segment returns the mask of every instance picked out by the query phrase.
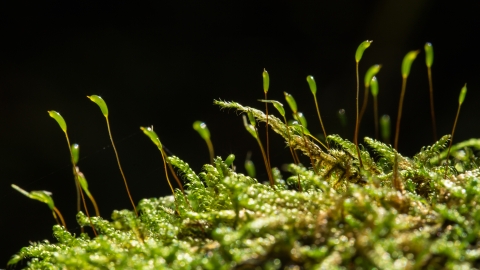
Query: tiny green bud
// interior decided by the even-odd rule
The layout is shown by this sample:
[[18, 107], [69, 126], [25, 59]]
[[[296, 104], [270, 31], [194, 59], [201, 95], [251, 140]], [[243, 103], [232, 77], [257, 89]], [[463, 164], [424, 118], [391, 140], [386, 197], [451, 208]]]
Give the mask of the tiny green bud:
[[403, 78], [407, 78], [410, 72], [411, 66], [413, 62], [416, 58], [419, 52], [419, 50], [414, 50], [416, 51], [411, 51], [406, 54], [403, 60], [402, 65], [402, 76]]
[[291, 109], [295, 114], [297, 111], [297, 105], [295, 100], [292, 95], [291, 95], [286, 92], [284, 92], [285, 98]]
[[381, 132], [381, 136], [384, 142], [385, 141], [389, 141], [390, 139], [390, 138], [391, 123], [389, 115], [383, 115], [380, 119]]
[[34, 191], [30, 192], [30, 198], [37, 200], [44, 203], [48, 205], [49, 208], [53, 211], [55, 207], [54, 204], [52, 197], [51, 198], [52, 193], [48, 191], [45, 191], [41, 190], [43, 191]]
[[367, 71], [365, 75], [364, 82], [366, 88], [368, 88], [370, 85], [372, 78], [373, 77], [379, 72], [382, 66], [377, 64], [370, 67]]
[[51, 192], [45, 191], [36, 191], [28, 192], [26, 191], [14, 184], [11, 184], [11, 187], [27, 197], [44, 203], [48, 205], [49, 208], [53, 211], [55, 207], [54, 204], [53, 200], [51, 197]]
[[466, 84], [462, 87], [461, 92], [459, 96], [459, 104], [461, 105], [463, 103], [466, 96], [467, 90], [467, 84], [465, 83]]
[[341, 109], [338, 111], [338, 115], [340, 122], [340, 123], [342, 127], [346, 127], [347, 125], [347, 120], [346, 113], [345, 109]]
[[303, 134], [307, 135], [311, 135], [311, 134], [307, 128], [300, 124], [299, 123], [298, 121], [294, 121], [289, 124], [290, 127], [293, 127], [297, 134], [301, 135]]
[[433, 47], [431, 43], [427, 42], [424, 47], [426, 55], [426, 63], [427, 67], [431, 67], [433, 63], [434, 57]]
[[305, 129], [307, 126], [307, 121], [303, 113], [302, 112], [298, 112], [295, 114], [293, 114], [294, 119], [295, 119], [300, 122], [300, 123]]
[[91, 96], [87, 96], [88, 98], [99, 106], [102, 112], [105, 117], [108, 117], [108, 108], [105, 101], [99, 96], [97, 95], [93, 95]]
[[242, 115], [243, 122], [246, 129], [256, 140], [258, 138], [255, 130], [253, 126], [249, 124], [248, 123], [245, 115]]
[[80, 185], [87, 195], [88, 196], [90, 197], [91, 195], [88, 188], [88, 183], [84, 175], [79, 169], [77, 166], [76, 169], [78, 177], [78, 182], [79, 180]]
[[355, 54], [355, 59], [357, 63], [360, 62], [361, 59], [365, 50], [370, 46], [373, 41], [371, 40], [367, 40], [363, 42], [358, 46], [358, 47]]
[[283, 107], [283, 104], [277, 101], [273, 100], [269, 100], [259, 99], [259, 101], [267, 103], [272, 103], [279, 113], [284, 117], [285, 115], [285, 111]]
[[263, 78], [263, 83], [264, 93], [267, 93], [269, 89], [269, 75], [265, 68], [262, 74]]
[[160, 149], [162, 149], [162, 145], [159, 139], [157, 134], [154, 132], [153, 127], [140, 127], [140, 128], [144, 133], [144, 134], [148, 136], [156, 146]]
[[372, 96], [376, 97], [378, 95], [379, 89], [378, 82], [376, 76], [373, 76], [371, 80], [370, 85]]
[[283, 107], [283, 104], [277, 101], [274, 101], [272, 102], [274, 106], [283, 117], [285, 117], [285, 111]]
[[312, 75], [308, 75], [306, 78], [307, 81], [309, 85], [311, 91], [313, 95], [315, 95], [317, 91], [317, 88], [316, 83], [313, 76]]
[[200, 121], [195, 121], [193, 124], [193, 129], [197, 131], [204, 140], [210, 140], [210, 133], [208, 128], [204, 122]]
[[79, 158], [79, 145], [77, 144], [73, 144], [72, 146], [71, 144], [71, 149], [73, 158], [73, 162], [75, 166], [78, 162]]
[[245, 163], [245, 168], [247, 172], [248, 176], [251, 176], [249, 177], [255, 178], [256, 174], [256, 170], [254, 164], [251, 160], [246, 160]]
[[225, 164], [228, 166], [231, 166], [233, 163], [235, 159], [235, 155], [234, 154], [230, 154], [225, 160]]
[[50, 116], [51, 117], [55, 119], [63, 131], [64, 132], [68, 131], [67, 130], [67, 128], [66, 123], [64, 119], [58, 112], [54, 111], [48, 111], [48, 112]]

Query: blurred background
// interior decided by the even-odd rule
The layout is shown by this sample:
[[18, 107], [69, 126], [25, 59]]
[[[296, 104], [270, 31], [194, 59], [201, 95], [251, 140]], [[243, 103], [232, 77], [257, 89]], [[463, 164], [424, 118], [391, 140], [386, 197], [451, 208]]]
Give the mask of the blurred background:
[[[75, 218], [76, 201], [74, 184], [65, 136], [55, 121], [48, 116], [47, 110], [57, 110], [66, 119], [70, 141], [81, 146], [79, 167], [89, 181], [90, 190], [98, 202], [102, 217], [109, 218], [113, 209], [132, 209], [109, 140], [105, 119], [97, 106], [85, 97], [94, 94], [102, 96], [109, 106], [112, 132], [134, 200], [171, 194], [165, 179], [160, 153], [138, 127], [152, 125], [168, 150], [189, 163], [197, 173], [209, 159], [206, 144], [191, 127], [195, 120], [205, 121], [211, 132], [216, 155], [225, 157], [233, 152], [238, 172], [244, 172], [243, 165], [247, 152], [251, 150], [259, 181], [266, 181], [267, 177], [256, 141], [245, 130], [240, 116], [233, 111], [222, 111], [212, 104], [214, 99], [234, 100], [246, 105], [263, 108], [262, 72], [265, 67], [271, 76], [269, 98], [284, 102], [283, 91], [291, 93], [309, 122], [309, 130], [315, 134], [321, 133], [312, 96], [305, 79], [308, 74], [315, 77], [318, 89], [317, 97], [327, 133], [340, 135], [351, 140], [354, 135], [356, 86], [354, 52], [363, 40], [373, 40], [372, 46], [366, 51], [360, 64], [360, 79], [372, 64], [383, 64], [379, 75], [379, 113], [391, 115], [393, 135], [401, 87], [400, 62], [409, 50], [423, 49], [412, 68], [406, 91], [399, 143], [399, 152], [411, 156], [433, 141], [427, 74], [423, 47], [426, 41], [433, 44], [435, 55], [433, 67], [434, 91], [438, 135], [451, 133], [461, 87], [467, 82], [469, 91], [461, 113], [454, 138], [456, 142], [480, 136], [479, 114], [480, 60], [477, 43], [480, 3], [473, 1], [399, 1], [380, 1], [136, 1], [44, 1], [33, 4], [0, 3], [0, 28], [2, 49], [0, 55], [0, 239], [3, 247], [0, 256], [0, 268], [4, 267], [10, 256], [31, 241], [53, 240], [51, 228], [55, 222], [47, 206], [24, 197], [9, 186], [14, 183], [27, 190], [47, 190], [52, 192], [56, 205], [64, 215], [70, 232], [79, 233]], [[279, 166], [292, 160], [281, 138], [271, 132], [270, 138], [272, 166]], [[360, 137], [374, 136], [372, 97], [362, 122]], [[346, 110], [347, 126], [342, 126], [338, 117], [339, 109]], [[263, 138], [263, 124], [260, 129]]]

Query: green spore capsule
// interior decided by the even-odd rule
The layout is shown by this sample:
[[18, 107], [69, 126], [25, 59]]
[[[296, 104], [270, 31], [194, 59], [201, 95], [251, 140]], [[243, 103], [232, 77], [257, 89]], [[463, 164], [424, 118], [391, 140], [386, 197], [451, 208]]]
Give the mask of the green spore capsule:
[[226, 158], [224, 163], [228, 166], [231, 166], [233, 163], [235, 159], [235, 155], [233, 154], [231, 154]]
[[379, 89], [377, 78], [374, 75], [371, 79], [370, 85], [372, 96], [376, 97], [378, 95]]
[[99, 96], [97, 95], [90, 95], [92, 96], [87, 96], [88, 98], [99, 106], [101, 110], [103, 115], [106, 117], [108, 117], [108, 108], [105, 101]]
[[371, 40], [367, 40], [363, 42], [358, 46], [358, 47], [355, 54], [355, 59], [357, 63], [360, 62], [361, 59], [365, 50], [370, 46], [373, 41]]
[[256, 171], [254, 163], [250, 160], [246, 160], [245, 163], [245, 168], [248, 176], [249, 176], [253, 178], [257, 177], [256, 176]]
[[71, 146], [71, 150], [73, 158], [73, 162], [75, 166], [78, 162], [79, 158], [79, 145], [77, 144], [72, 144]]
[[282, 103], [279, 102], [274, 100], [268, 100], [260, 99], [259, 101], [267, 103], [272, 103], [273, 105], [282, 116], [285, 117], [285, 111]]
[[377, 64], [372, 66], [367, 70], [364, 80], [365, 88], [367, 88], [370, 86], [372, 78], [379, 72], [382, 66]]
[[298, 112], [295, 114], [293, 114], [293, 117], [305, 128], [307, 128], [307, 121], [303, 113], [302, 112]]
[[209, 151], [210, 159], [210, 163], [213, 164], [214, 160], [214, 152], [213, 145], [210, 139], [210, 133], [205, 123], [201, 121], [195, 121], [193, 124], [193, 129], [195, 129], [205, 141], [207, 145]]
[[463, 103], [466, 96], [467, 90], [467, 84], [466, 84], [462, 87], [459, 97], [459, 105], [463, 105], [461, 104]]
[[297, 111], [297, 105], [295, 99], [294, 100], [293, 96], [286, 92], [284, 92], [285, 98], [291, 109], [295, 114]]
[[444, 176], [445, 178], [447, 177], [449, 160], [452, 143], [454, 138], [454, 134], [458, 120], [462, 104], [463, 103], [466, 96], [467, 91], [466, 82], [465, 84], [462, 88], [460, 93], [458, 103], [459, 103], [456, 116], [455, 119], [451, 134], [450, 141], [447, 153], [446, 161], [445, 166], [445, 172]]
[[380, 119], [380, 124], [381, 136], [383, 141], [388, 143], [390, 141], [391, 131], [391, 123], [390, 116], [388, 115], [383, 115]]
[[31, 199], [39, 201], [46, 204], [49, 207], [53, 214], [56, 219], [55, 212], [55, 207], [54, 202], [51, 196], [52, 194], [51, 192], [47, 191], [34, 191], [28, 192], [24, 190], [18, 186], [14, 184], [11, 184], [11, 187], [27, 197]]
[[427, 42], [424, 47], [426, 55], [426, 64], [428, 68], [432, 68], [431, 67], [433, 64], [434, 56], [433, 47], [431, 43]]
[[347, 118], [345, 109], [341, 109], [338, 111], [338, 115], [341, 126], [345, 128], [347, 125]]
[[140, 127], [140, 128], [144, 133], [144, 134], [148, 136], [157, 147], [161, 150], [162, 150], [162, 145], [157, 134], [154, 132], [153, 127]]
[[307, 128], [299, 123], [298, 121], [294, 121], [290, 123], [289, 126], [293, 127], [296, 132], [300, 135], [304, 134], [307, 135], [311, 135], [311, 134]]
[[270, 81], [268, 72], [267, 72], [265, 68], [262, 74], [263, 80], [263, 85], [265, 95], [267, 93], [269, 89], [269, 85]]
[[313, 76], [312, 75], [308, 75], [306, 78], [307, 81], [309, 85], [311, 91], [313, 95], [315, 95], [317, 91], [317, 88], [316, 83]]
[[402, 76], [403, 78], [407, 78], [410, 72], [411, 66], [413, 62], [416, 58], [419, 52], [419, 50], [414, 50], [416, 51], [411, 51], [406, 54], [403, 60], [402, 65]]
[[[16, 185], [11, 183], [11, 187], [27, 197], [41, 202], [47, 204], [51, 211], [53, 216], [59, 225], [63, 225], [63, 226], [66, 230], [66, 224], [64, 219], [62, 215], [59, 210], [55, 207], [54, 202], [51, 196], [52, 194], [51, 192], [45, 191], [36, 191], [28, 192], [22, 189]], [[57, 217], [58, 214], [58, 219]]]
[[100, 108], [102, 113], [106, 119], [107, 126], [108, 132], [112, 145], [117, 161], [118, 166], [126, 187], [127, 193], [134, 209], [136, 215], [138, 216], [138, 213], [136, 209], [135, 203], [134, 203], [129, 191], [125, 175], [122, 168], [119, 157], [112, 135], [109, 122], [108, 115], [108, 108], [105, 101], [99, 96], [97, 95], [90, 95], [92, 96], [87, 96], [90, 100], [97, 104]]
[[96, 216], [100, 216], [100, 214], [98, 206], [93, 196], [90, 192], [88, 188], [88, 183], [84, 175], [80, 170], [79, 167], [75, 167], [76, 172], [78, 181], [79, 181], [81, 187], [85, 193], [92, 203], [95, 209]]
[[204, 122], [200, 121], [195, 121], [193, 124], [193, 129], [197, 131], [204, 140], [210, 140], [210, 134], [209, 130]]
[[285, 117], [285, 111], [282, 103], [281, 103], [277, 101], [274, 101], [272, 102], [274, 106], [280, 114], [281, 115], [283, 116], [281, 117]]
[[77, 170], [78, 180], [83, 190], [84, 190], [88, 197], [91, 197], [91, 193], [89, 191], [88, 187], [88, 183], [83, 173], [79, 171], [78, 167], [75, 169]]
[[48, 111], [49, 115], [56, 120], [63, 132], [66, 132], [67, 130], [67, 126], [65, 121], [63, 117], [57, 112], [52, 110], [53, 111]]
[[31, 192], [30, 193], [30, 198], [33, 199], [37, 200], [44, 203], [48, 205], [49, 208], [53, 211], [55, 207], [54, 204], [52, 197], [51, 198], [52, 193], [47, 191], [33, 191]]
[[256, 139], [258, 139], [257, 134], [254, 127], [250, 124], [248, 124], [247, 120], [245, 115], [242, 115], [242, 119], [243, 119], [244, 126], [249, 133]]

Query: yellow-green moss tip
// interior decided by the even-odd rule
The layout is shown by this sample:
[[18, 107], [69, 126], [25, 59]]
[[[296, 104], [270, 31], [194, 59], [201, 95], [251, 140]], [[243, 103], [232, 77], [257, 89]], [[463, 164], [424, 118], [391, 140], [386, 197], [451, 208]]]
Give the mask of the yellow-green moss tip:
[[108, 117], [108, 108], [105, 101], [99, 96], [97, 95], [90, 95], [92, 96], [87, 96], [88, 98], [99, 106], [101, 110], [103, 115], [106, 117]]
[[402, 76], [403, 78], [407, 78], [410, 72], [411, 66], [413, 62], [416, 58], [419, 52], [421, 51], [417, 50], [414, 50], [416, 51], [411, 51], [406, 54], [403, 60], [402, 65]]
[[363, 42], [358, 46], [358, 47], [355, 54], [355, 59], [357, 63], [360, 62], [361, 59], [365, 50], [370, 46], [373, 41], [374, 40], [367, 40]]

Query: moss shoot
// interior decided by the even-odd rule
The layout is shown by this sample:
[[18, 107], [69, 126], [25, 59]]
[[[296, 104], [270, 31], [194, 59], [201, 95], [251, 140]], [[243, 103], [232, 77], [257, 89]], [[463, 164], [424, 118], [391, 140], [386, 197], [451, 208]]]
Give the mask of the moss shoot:
[[[480, 139], [471, 139], [448, 147], [452, 135], [445, 135], [432, 145], [424, 147], [413, 157], [404, 156], [391, 146], [366, 136], [362, 144], [346, 140], [337, 135], [328, 135], [324, 142], [328, 147], [312, 137], [304, 125], [277, 118], [272, 112], [267, 116], [263, 111], [234, 102], [215, 100], [214, 104], [225, 110], [233, 110], [250, 116], [250, 122], [265, 122], [271, 130], [284, 138], [286, 145], [269, 145], [289, 148], [294, 160], [300, 152], [310, 164], [295, 162], [284, 166], [282, 172], [277, 168], [271, 168], [271, 179], [256, 179], [237, 172], [233, 155], [224, 158], [217, 156], [199, 172], [194, 172], [186, 162], [175, 156], [165, 156], [166, 162], [184, 182], [185, 189], [175, 189], [173, 195], [140, 200], [135, 210], [119, 210], [112, 213], [110, 220], [97, 216], [89, 218], [81, 210], [77, 215], [77, 222], [82, 227], [93, 227], [98, 234], [95, 238], [89, 233], [73, 234], [60, 224], [53, 227], [54, 243], [44, 241], [32, 243], [15, 254], [8, 263], [9, 267], [24, 267], [28, 269], [300, 269], [461, 269], [480, 268], [480, 161], [479, 156]], [[284, 110], [279, 101], [269, 101], [279, 110]]]

